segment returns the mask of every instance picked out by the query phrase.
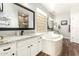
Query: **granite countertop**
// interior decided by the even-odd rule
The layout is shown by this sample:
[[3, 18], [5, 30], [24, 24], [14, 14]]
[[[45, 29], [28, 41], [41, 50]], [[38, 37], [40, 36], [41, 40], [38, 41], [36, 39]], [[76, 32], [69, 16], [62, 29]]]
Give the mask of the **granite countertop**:
[[27, 39], [41, 35], [43, 35], [43, 33], [34, 33], [30, 34], [21, 36], [12, 36], [8, 37], [10, 36], [5, 37], [1, 40], [0, 41], [0, 45], [7, 43], [18, 41], [25, 39]]

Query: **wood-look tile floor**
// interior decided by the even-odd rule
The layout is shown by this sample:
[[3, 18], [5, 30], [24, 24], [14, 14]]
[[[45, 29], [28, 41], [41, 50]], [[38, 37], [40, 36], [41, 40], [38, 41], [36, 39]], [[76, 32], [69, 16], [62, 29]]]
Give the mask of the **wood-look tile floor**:
[[[72, 42], [71, 43], [69, 39], [65, 39], [64, 37], [63, 42], [63, 48], [61, 56], [79, 56], [79, 44]], [[50, 56], [48, 54], [41, 52], [36, 56]]]
[[79, 56], [79, 44], [78, 43], [70, 42], [70, 40], [68, 39], [64, 39], [63, 42], [63, 51], [62, 55], [65, 56]]
[[41, 53], [37, 54], [37, 56], [49, 56], [49, 55], [43, 52], [39, 52]]

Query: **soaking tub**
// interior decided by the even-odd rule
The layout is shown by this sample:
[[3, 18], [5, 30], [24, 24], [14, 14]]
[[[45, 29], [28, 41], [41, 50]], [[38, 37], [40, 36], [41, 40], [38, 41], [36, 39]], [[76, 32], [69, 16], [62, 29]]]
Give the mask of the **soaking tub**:
[[63, 36], [60, 34], [56, 34], [53, 32], [49, 32], [45, 34], [42, 36], [43, 43], [42, 44], [42, 48], [44, 49], [42, 49], [44, 53], [45, 53], [51, 56], [56, 56], [61, 55], [62, 51]]

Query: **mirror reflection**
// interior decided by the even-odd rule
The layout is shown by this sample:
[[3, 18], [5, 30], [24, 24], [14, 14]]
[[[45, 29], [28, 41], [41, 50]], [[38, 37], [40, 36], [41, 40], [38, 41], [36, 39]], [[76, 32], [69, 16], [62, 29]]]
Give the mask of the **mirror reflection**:
[[[34, 28], [34, 12], [31, 10], [27, 8], [26, 8], [23, 6], [19, 4], [8, 3], [4, 3], [3, 6], [3, 12], [0, 12], [0, 28]], [[5, 19], [4, 20], [4, 18], [5, 18]]]
[[48, 23], [47, 27], [48, 31], [53, 31], [54, 29], [54, 19], [50, 17], [49, 17], [47, 21], [47, 25]]

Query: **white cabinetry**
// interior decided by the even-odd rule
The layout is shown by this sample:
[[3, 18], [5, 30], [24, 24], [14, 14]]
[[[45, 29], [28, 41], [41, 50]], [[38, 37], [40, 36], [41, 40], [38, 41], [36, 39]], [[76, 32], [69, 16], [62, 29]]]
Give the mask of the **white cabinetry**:
[[21, 41], [17, 42], [17, 55], [21, 56], [25, 56], [28, 55], [28, 49], [27, 51], [28, 48], [27, 41], [23, 40], [25, 41]]
[[42, 49], [42, 41], [41, 36], [38, 40], [38, 51], [40, 52]]
[[27, 39], [27, 38], [21, 41], [17, 42], [17, 55], [20, 56], [34, 56], [38, 54], [41, 50], [41, 41], [40, 37], [34, 37]]
[[37, 54], [38, 52], [38, 47], [37, 38], [32, 38], [31, 45], [30, 49], [31, 47], [31, 56], [33, 56]]
[[32, 38], [32, 39], [31, 43], [32, 41], [31, 46], [31, 56], [34, 56], [38, 54], [41, 50], [41, 41], [40, 37], [39, 37]]
[[12, 55], [16, 56], [14, 55], [21, 56], [34, 56], [38, 54], [42, 49], [41, 50], [42, 47], [41, 46], [42, 42], [40, 36], [41, 38], [40, 34], [39, 36], [34, 36], [29, 38], [25, 37], [27, 38], [23, 38], [18, 41], [14, 42], [6, 43], [2, 45], [0, 45], [0, 56], [14, 56]]
[[15, 56], [16, 54], [16, 43], [8, 43], [10, 44], [0, 45], [0, 56]]

